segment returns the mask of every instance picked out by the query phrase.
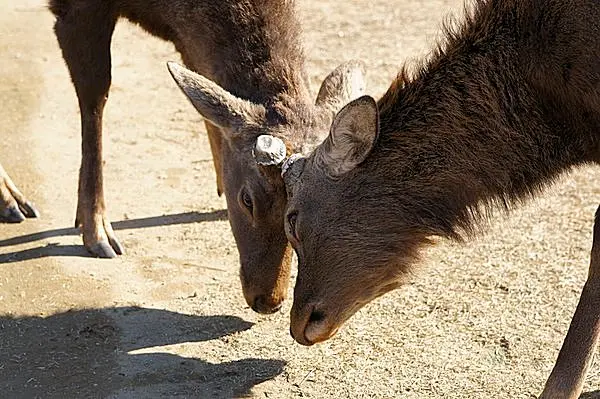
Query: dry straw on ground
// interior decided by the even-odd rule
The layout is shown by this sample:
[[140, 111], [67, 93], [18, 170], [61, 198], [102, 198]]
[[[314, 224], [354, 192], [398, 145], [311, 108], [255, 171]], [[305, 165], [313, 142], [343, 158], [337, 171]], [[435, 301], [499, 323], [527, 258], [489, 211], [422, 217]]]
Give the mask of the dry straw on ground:
[[[564, 178], [543, 196], [506, 218], [495, 219], [487, 235], [464, 246], [443, 242], [429, 252], [412, 285], [385, 296], [358, 313], [332, 341], [307, 349], [296, 344], [288, 334], [290, 298], [280, 314], [259, 317], [244, 304], [238, 279], [237, 252], [223, 212], [224, 200], [217, 198], [208, 144], [200, 120], [168, 76], [164, 61], [179, 58], [172, 47], [123, 22], [117, 27], [113, 45], [113, 87], [106, 115], [106, 181], [110, 214], [128, 251], [127, 256], [109, 261], [86, 258], [79, 239], [72, 229], [79, 150], [79, 124], [75, 96], [52, 33], [52, 18], [40, 0], [0, 3], [0, 79], [1, 161], [24, 190], [38, 203], [44, 217], [16, 226], [0, 225], [0, 397], [101, 397], [124, 398], [249, 396], [259, 398], [530, 398], [539, 393], [556, 357], [586, 275], [591, 236], [592, 217], [600, 194], [598, 169], [581, 169]], [[405, 59], [425, 54], [435, 39], [443, 14], [463, 7], [460, 1], [375, 0], [369, 1], [299, 0], [312, 82], [316, 85], [336, 64], [354, 57], [368, 62], [369, 94], [381, 95]], [[587, 380], [586, 392], [600, 389], [600, 366], [596, 361]]]

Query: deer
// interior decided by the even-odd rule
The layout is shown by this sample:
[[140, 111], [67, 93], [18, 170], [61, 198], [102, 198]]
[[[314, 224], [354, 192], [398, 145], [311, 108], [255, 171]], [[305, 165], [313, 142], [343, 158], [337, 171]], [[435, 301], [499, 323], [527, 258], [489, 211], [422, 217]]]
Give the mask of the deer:
[[26, 198], [17, 187], [0, 163], [0, 222], [17, 223], [23, 222], [27, 218], [35, 218], [39, 217], [39, 212], [33, 203]]
[[330, 124], [335, 114], [346, 102], [363, 94], [365, 67], [363, 62], [352, 60], [342, 64], [325, 78], [315, 100], [311, 95], [299, 21], [293, 0], [159, 0], [150, 2], [135, 0], [50, 0], [49, 7], [56, 18], [54, 30], [78, 98], [81, 122], [82, 150], [75, 226], [81, 230], [85, 247], [91, 254], [101, 258], [112, 258], [125, 252], [111, 226], [104, 197], [102, 143], [102, 121], [111, 83], [111, 39], [117, 20], [125, 18], [155, 36], [173, 43], [185, 66], [175, 62], [168, 63], [168, 68], [174, 80], [203, 118], [213, 158], [218, 195], [225, 195], [230, 225], [239, 251], [242, 288], [247, 303], [255, 312], [270, 313], [277, 311], [287, 294], [290, 273], [291, 251], [281, 222], [287, 198], [277, 164], [257, 165], [253, 157], [269, 149], [257, 145], [259, 135], [276, 136], [292, 152], [305, 147], [308, 136], [300, 133]]
[[[284, 219], [286, 234], [298, 257], [298, 268], [289, 328], [294, 339], [302, 345], [312, 345], [330, 339], [351, 316], [372, 300], [405, 284], [416, 264], [423, 256], [423, 249], [436, 242], [438, 237], [464, 241], [480, 233], [493, 210], [507, 211], [538, 194], [562, 174], [578, 166], [600, 163], [600, 5], [594, 0], [476, 0], [459, 23], [445, 23], [443, 38], [427, 57], [413, 68], [405, 64], [386, 92], [377, 100], [367, 95], [351, 101], [337, 113], [324, 140], [311, 151], [287, 156], [280, 165], [288, 197]], [[589, 273], [568, 331], [552, 371], [540, 398], [578, 398], [600, 334], [600, 206], [595, 216]]]

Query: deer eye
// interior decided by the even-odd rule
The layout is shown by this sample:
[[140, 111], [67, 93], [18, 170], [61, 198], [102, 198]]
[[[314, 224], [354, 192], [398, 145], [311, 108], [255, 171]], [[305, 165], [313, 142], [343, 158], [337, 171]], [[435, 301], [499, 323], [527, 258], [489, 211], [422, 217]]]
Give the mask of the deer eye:
[[240, 196], [242, 204], [246, 207], [249, 212], [252, 213], [253, 211], [253, 203], [251, 195], [244, 189], [242, 191]]
[[297, 212], [293, 212], [289, 214], [288, 213], [287, 220], [288, 224], [290, 233], [295, 240], [299, 241], [298, 236], [296, 230]]

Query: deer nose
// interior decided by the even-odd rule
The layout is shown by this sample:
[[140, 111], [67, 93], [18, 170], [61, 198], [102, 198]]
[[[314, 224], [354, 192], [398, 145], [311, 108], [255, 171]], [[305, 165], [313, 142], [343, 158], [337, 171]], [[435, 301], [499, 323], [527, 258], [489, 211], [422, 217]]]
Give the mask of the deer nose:
[[314, 305], [309, 305], [299, 311], [292, 308], [291, 316], [290, 333], [297, 342], [303, 345], [309, 346], [328, 339], [337, 332], [337, 328], [332, 328], [331, 322], [328, 318], [326, 312]]
[[305, 307], [301, 310], [297, 310], [296, 303], [294, 303], [291, 313], [290, 330], [290, 335], [299, 343], [303, 345], [309, 346], [314, 344], [306, 338], [305, 333], [312, 315], [315, 306]]
[[325, 314], [324, 312], [319, 310], [313, 309], [313, 310], [310, 315], [308, 322], [311, 323], [317, 323], [323, 321], [325, 318]]
[[269, 297], [265, 295], [260, 295], [255, 297], [250, 306], [255, 312], [263, 314], [271, 314], [279, 311], [282, 305], [281, 301], [274, 301]]

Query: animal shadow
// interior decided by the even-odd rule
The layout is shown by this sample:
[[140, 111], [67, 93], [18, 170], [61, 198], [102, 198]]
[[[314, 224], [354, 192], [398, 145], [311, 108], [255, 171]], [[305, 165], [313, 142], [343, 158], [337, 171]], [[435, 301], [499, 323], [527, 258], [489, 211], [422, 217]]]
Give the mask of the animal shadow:
[[[189, 212], [183, 213], [117, 221], [112, 223], [112, 226], [115, 231], [121, 230], [138, 229], [179, 224], [187, 224], [227, 220], [227, 210], [217, 210], [209, 212]], [[0, 257], [0, 263], [11, 263], [29, 260], [49, 257], [66, 256], [87, 257], [91, 256], [84, 247], [83, 245], [67, 245], [49, 244], [33, 248], [1, 254]], [[43, 231], [0, 240], [0, 247], [5, 247], [18, 245], [55, 237], [79, 235], [80, 233], [79, 229], [70, 227]]]
[[597, 391], [593, 391], [582, 393], [582, 395], [578, 398], [581, 399], [600, 399], [600, 390], [595, 390]]
[[185, 344], [222, 339], [231, 334], [249, 329], [253, 324], [233, 316], [192, 316], [164, 310], [134, 307], [111, 308], [70, 311], [47, 317], [0, 317], [0, 392], [10, 398], [92, 398], [100, 397], [119, 398], [190, 397], [230, 398], [248, 396], [254, 385], [273, 378], [282, 372], [285, 362], [281, 360], [250, 358], [219, 363], [213, 363], [191, 357], [183, 357], [172, 353], [170, 348], [154, 348], [177, 344], [185, 345], [180, 351], [186, 352]]

